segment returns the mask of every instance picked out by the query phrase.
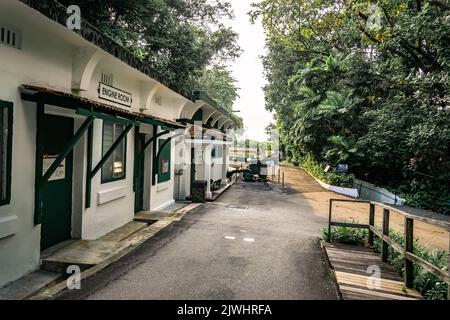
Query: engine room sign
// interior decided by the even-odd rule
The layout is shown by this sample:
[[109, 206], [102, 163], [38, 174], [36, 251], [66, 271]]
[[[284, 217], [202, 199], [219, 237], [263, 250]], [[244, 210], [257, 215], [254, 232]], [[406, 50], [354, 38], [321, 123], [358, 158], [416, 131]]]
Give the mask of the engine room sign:
[[99, 98], [105, 100], [119, 104], [124, 106], [131, 107], [132, 103], [132, 95], [129, 93], [108, 85], [100, 82], [99, 85]]

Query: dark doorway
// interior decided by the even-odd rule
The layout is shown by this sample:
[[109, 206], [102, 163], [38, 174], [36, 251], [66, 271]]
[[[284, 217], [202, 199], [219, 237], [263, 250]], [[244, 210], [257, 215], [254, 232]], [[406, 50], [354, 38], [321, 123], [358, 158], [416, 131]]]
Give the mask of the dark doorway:
[[196, 171], [195, 166], [196, 168], [195, 161], [195, 147], [191, 148], [191, 162], [190, 179], [190, 194], [192, 198], [192, 192], [193, 184], [195, 180], [196, 175]]
[[136, 138], [137, 140], [135, 153], [140, 156], [136, 162], [136, 175], [135, 198], [135, 214], [143, 210], [144, 189], [145, 165], [145, 155], [141, 155], [144, 149], [145, 141], [145, 134], [137, 134]]
[[[41, 228], [41, 249], [43, 250], [56, 244], [71, 238], [72, 197], [73, 154], [70, 153], [51, 177], [43, 186], [43, 218]], [[43, 170], [43, 175], [62, 150], [69, 142], [73, 135], [74, 127], [74, 120], [70, 118], [45, 114], [43, 120], [42, 129], [43, 135]]]

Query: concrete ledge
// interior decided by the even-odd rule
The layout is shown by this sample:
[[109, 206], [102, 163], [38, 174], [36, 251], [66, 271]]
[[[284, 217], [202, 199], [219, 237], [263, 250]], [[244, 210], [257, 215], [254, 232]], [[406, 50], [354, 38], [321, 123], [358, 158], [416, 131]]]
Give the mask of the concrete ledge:
[[359, 194], [358, 189], [352, 188], [347, 188], [335, 186], [330, 185], [314, 177], [313, 177], [322, 187], [330, 191], [336, 192], [336, 193], [348, 196], [354, 198], [359, 198]]
[[101, 205], [115, 200], [126, 197], [127, 194], [126, 187], [117, 187], [119, 188], [115, 188], [98, 192], [97, 195], [98, 200], [98, 204]]
[[362, 198], [383, 203], [397, 205], [401, 205], [405, 204], [406, 200], [401, 198], [395, 194], [384, 188], [375, 185], [368, 182], [356, 179], [356, 184], [359, 185], [360, 195]]
[[17, 233], [18, 225], [17, 227], [18, 217], [14, 215], [11, 216], [7, 216], [7, 217], [0, 218], [0, 239], [6, 238], [11, 236]]
[[236, 182], [236, 178], [235, 178], [226, 185], [218, 190], [213, 192], [211, 197], [207, 197], [207, 199], [205, 199], [209, 202], [213, 202], [214, 201], [218, 198], [226, 191]]
[[158, 184], [157, 187], [157, 192], [161, 192], [165, 190], [169, 189], [169, 183], [160, 183], [162, 184]]
[[354, 188], [349, 188], [334, 186], [328, 184], [320, 180], [315, 177], [308, 171], [305, 168], [301, 167], [299, 167], [307, 173], [320, 184], [323, 188], [336, 193], [348, 196], [354, 198], [359, 198], [359, 193], [358, 189]]

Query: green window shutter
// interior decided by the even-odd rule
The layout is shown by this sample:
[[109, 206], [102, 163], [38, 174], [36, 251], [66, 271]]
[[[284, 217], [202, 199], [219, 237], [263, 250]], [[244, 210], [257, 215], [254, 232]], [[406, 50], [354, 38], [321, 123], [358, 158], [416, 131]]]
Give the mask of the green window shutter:
[[9, 102], [0, 101], [0, 205], [10, 204], [11, 194], [11, 182], [12, 178], [11, 174], [12, 168], [12, 136], [13, 114], [13, 109], [12, 111], [13, 104]]
[[161, 148], [164, 144], [167, 141], [163, 139], [159, 139], [158, 148], [161, 151], [159, 159], [158, 168], [158, 183], [166, 182], [170, 180], [171, 178], [171, 144], [170, 142], [166, 144], [162, 150], [161, 149]]
[[[127, 138], [125, 137], [117, 147], [112, 154], [107, 160], [102, 167], [102, 183], [107, 183], [118, 180], [125, 179], [126, 175], [126, 142]], [[125, 129], [125, 125], [112, 122], [108, 121], [103, 121], [102, 155], [106, 154], [106, 153]]]

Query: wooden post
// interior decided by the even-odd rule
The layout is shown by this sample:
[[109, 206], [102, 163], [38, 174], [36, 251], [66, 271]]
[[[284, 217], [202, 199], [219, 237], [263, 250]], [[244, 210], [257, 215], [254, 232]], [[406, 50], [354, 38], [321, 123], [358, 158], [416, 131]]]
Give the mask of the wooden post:
[[[383, 209], [383, 235], [388, 236], [389, 236], [389, 225], [390, 211], [387, 209]], [[388, 262], [389, 254], [389, 247], [388, 243], [383, 240], [382, 245], [381, 255], [383, 263], [384, 262]]]
[[284, 171], [282, 174], [282, 187], [284, 190], [285, 184], [285, 180]]
[[[375, 206], [374, 204], [370, 204], [369, 215], [369, 226], [375, 227]], [[373, 231], [369, 230], [371, 229], [369, 227], [368, 241], [370, 246], [372, 247], [374, 244], [374, 235]]]
[[280, 167], [278, 170], [278, 184], [280, 184]]
[[[412, 253], [413, 251], [413, 232], [414, 220], [410, 218], [406, 217], [405, 218], [404, 226], [405, 238], [405, 251], [408, 252]], [[405, 273], [404, 277], [405, 285], [408, 288], [413, 288], [414, 286], [413, 262], [405, 258], [404, 260], [405, 268]]]
[[331, 229], [332, 213], [332, 209], [333, 201], [331, 198], [329, 201], [329, 214], [328, 225], [328, 229], [327, 242], [331, 242], [332, 237], [331, 236]]

